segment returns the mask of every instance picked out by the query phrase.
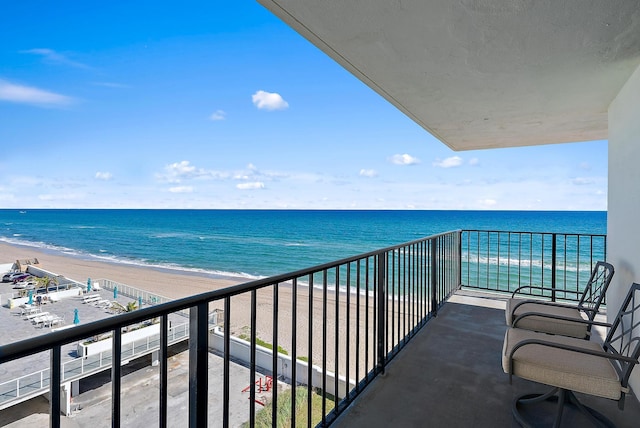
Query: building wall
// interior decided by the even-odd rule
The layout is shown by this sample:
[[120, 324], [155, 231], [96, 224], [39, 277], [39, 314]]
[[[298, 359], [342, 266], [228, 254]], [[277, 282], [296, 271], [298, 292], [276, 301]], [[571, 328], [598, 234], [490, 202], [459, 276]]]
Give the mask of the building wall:
[[[616, 271], [607, 296], [608, 316], [610, 320], [614, 317], [632, 282], [640, 283], [640, 66], [630, 78], [609, 107], [608, 190], [608, 259], [614, 266]], [[640, 396], [640, 367], [635, 367], [630, 385], [637, 395]]]

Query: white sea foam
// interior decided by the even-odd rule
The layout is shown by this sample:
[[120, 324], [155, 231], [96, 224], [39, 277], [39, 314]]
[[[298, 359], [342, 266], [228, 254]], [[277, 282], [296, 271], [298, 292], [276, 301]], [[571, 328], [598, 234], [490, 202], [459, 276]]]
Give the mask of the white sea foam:
[[[104, 254], [97, 254], [87, 253], [65, 247], [47, 244], [42, 242], [37, 242], [21, 240], [0, 236], [0, 241], [13, 245], [29, 247], [54, 253], [60, 253], [67, 256], [75, 257], [87, 260], [93, 260], [110, 263], [124, 264], [134, 266], [169, 270], [177, 272], [192, 273], [208, 275], [215, 277], [230, 277], [251, 280], [261, 279], [265, 277], [254, 275], [244, 272], [239, 272], [215, 270], [210, 270], [199, 268], [186, 267], [170, 263], [154, 263], [143, 260], [130, 259]], [[102, 253], [106, 253], [106, 250], [98, 250]]]

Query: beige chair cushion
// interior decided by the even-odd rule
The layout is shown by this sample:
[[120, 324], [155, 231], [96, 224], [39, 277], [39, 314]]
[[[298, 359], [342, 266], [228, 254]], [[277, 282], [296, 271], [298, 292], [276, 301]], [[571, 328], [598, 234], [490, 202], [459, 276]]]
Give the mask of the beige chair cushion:
[[[586, 338], [588, 331], [588, 325], [585, 323], [574, 322], [543, 317], [533, 316], [527, 316], [518, 321], [517, 325], [512, 325], [513, 320], [522, 314], [532, 312], [572, 318], [579, 320], [585, 319], [576, 307], [566, 306], [561, 307], [542, 304], [533, 300], [527, 300], [512, 298], [506, 301], [505, 314], [507, 325], [523, 329], [580, 338]], [[527, 303], [516, 306], [523, 301]], [[512, 310], [517, 307], [514, 314]]]
[[[521, 378], [569, 390], [617, 400], [621, 397], [622, 387], [616, 371], [610, 359], [534, 344], [530, 344], [520, 348], [514, 353], [513, 362], [513, 374]], [[583, 349], [588, 349], [603, 352], [602, 347], [596, 343], [574, 338], [547, 334], [514, 328], [508, 328], [503, 344], [502, 365], [505, 373], [509, 373], [510, 365], [509, 356], [513, 347], [525, 339], [534, 339], [574, 346]]]

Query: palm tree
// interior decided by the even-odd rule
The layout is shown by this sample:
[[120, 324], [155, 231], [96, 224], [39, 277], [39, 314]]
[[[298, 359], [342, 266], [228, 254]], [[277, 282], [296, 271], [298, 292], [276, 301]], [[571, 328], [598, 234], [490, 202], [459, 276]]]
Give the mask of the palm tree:
[[126, 312], [131, 312], [137, 309], [137, 303], [136, 301], [132, 301], [128, 303], [126, 307]]
[[44, 288], [46, 291], [47, 294], [49, 290], [49, 288], [52, 284], [54, 285], [58, 285], [58, 279], [54, 277], [46, 276], [42, 277], [35, 277], [34, 279], [36, 283], [36, 289]]

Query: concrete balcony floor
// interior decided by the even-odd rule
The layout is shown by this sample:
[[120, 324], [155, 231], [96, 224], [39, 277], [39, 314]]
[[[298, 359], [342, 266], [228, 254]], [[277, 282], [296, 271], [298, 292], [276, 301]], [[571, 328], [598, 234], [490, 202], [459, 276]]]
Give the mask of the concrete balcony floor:
[[[505, 331], [504, 302], [501, 297], [489, 294], [460, 291], [440, 311], [437, 317], [431, 320], [388, 365], [385, 375], [377, 378], [332, 426], [341, 427], [518, 427], [511, 413], [512, 400], [518, 395], [527, 393], [546, 392], [548, 387], [514, 377], [513, 384], [509, 384], [508, 375], [503, 372], [501, 365], [501, 351]], [[624, 410], [620, 412], [615, 401], [576, 394], [581, 401], [604, 414], [619, 427], [637, 427], [640, 420], [640, 404], [633, 392], [627, 395]], [[552, 403], [530, 415], [541, 426], [551, 426], [555, 408]], [[564, 427], [590, 426], [583, 416], [569, 408], [565, 408]]]

